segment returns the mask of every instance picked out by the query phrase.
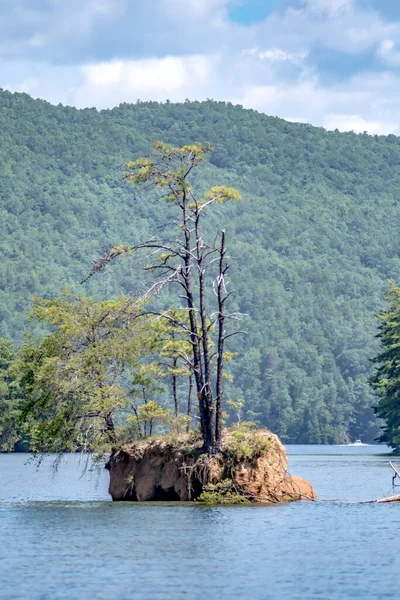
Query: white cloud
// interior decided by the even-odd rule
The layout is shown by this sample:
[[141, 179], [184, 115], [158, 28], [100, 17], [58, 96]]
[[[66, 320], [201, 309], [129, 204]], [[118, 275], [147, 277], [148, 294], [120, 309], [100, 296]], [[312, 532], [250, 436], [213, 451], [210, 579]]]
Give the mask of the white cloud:
[[75, 69], [71, 67], [62, 66], [58, 67], [54, 67], [46, 63], [38, 63], [34, 61], [0, 61], [0, 87], [8, 90], [12, 92], [24, 92], [29, 94], [35, 98], [42, 98], [54, 104], [61, 102], [65, 104], [71, 104], [70, 90], [80, 82], [80, 78]]
[[9, 83], [4, 83], [3, 88], [11, 92], [18, 92], [23, 93], [21, 92], [28, 93], [34, 95], [38, 89], [40, 83], [38, 79], [30, 77], [32, 78], [27, 78], [22, 81], [18, 83], [13, 84]]
[[31, 47], [32, 48], [40, 48], [46, 45], [46, 40], [44, 36], [40, 35], [33, 35], [27, 42], [27, 46]]
[[338, 129], [341, 131], [353, 131], [357, 133], [362, 133], [366, 131], [371, 134], [388, 134], [393, 132], [399, 127], [399, 123], [391, 122], [385, 122], [373, 120], [368, 120], [358, 115], [336, 114], [332, 113], [326, 115], [324, 119], [324, 127], [331, 130]]
[[286, 51], [279, 48], [274, 47], [264, 50], [260, 50], [257, 48], [252, 48], [244, 51], [243, 55], [255, 56], [262, 60], [267, 60], [272, 63], [277, 62], [291, 62], [297, 64], [304, 60], [307, 56], [307, 52], [299, 52], [295, 53]]
[[139, 61], [114, 61], [82, 66], [83, 82], [74, 92], [74, 101], [79, 106], [95, 105], [99, 107], [109, 107], [122, 102], [133, 102], [138, 99], [145, 100], [164, 100], [168, 98], [172, 100], [182, 100], [188, 95], [193, 95], [206, 83], [211, 71], [212, 65], [212, 57], [196, 56], [182, 57], [167, 57], [160, 59], [146, 59]]
[[387, 39], [382, 41], [378, 49], [377, 54], [383, 61], [389, 65], [394, 66], [400, 66], [400, 51], [395, 51], [395, 45], [394, 41], [390, 39]]
[[340, 85], [324, 87], [315, 76], [300, 80], [289, 85], [281, 85], [278, 81], [265, 86], [254, 86], [244, 90], [242, 96], [236, 96], [234, 101], [248, 108], [253, 108], [271, 115], [286, 118], [292, 121], [306, 122], [330, 129], [338, 129], [342, 131], [349, 131], [387, 134], [400, 132], [400, 110], [397, 99], [400, 94], [400, 77], [388, 74], [381, 76], [371, 73], [366, 73]]

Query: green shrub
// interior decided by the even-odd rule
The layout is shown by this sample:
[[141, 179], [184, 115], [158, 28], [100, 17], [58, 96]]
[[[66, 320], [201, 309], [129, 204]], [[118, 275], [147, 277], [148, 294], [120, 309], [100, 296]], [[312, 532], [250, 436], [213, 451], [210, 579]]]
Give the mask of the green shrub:
[[250, 500], [243, 495], [240, 489], [233, 485], [232, 480], [224, 480], [224, 481], [215, 485], [210, 484], [204, 487], [203, 491], [199, 497], [198, 502], [209, 505], [246, 504], [250, 504]]
[[226, 431], [225, 451], [236, 461], [247, 458], [251, 459], [268, 453], [274, 444], [274, 439], [267, 434], [265, 430], [257, 430], [255, 424], [251, 422], [242, 422], [244, 423], [234, 425]]

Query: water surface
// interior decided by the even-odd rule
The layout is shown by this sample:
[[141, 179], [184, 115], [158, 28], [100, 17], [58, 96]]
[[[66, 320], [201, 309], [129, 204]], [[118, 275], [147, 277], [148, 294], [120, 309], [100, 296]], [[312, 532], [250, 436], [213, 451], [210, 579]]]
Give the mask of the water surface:
[[82, 467], [77, 456], [67, 456], [55, 476], [49, 460], [38, 470], [21, 455], [0, 455], [0, 598], [7, 600], [183, 600], [274, 599], [362, 600], [398, 599], [400, 578], [399, 542], [400, 504], [377, 505], [358, 502], [392, 494], [391, 473], [385, 447], [289, 446], [289, 471], [309, 479], [322, 499], [331, 499], [335, 502], [297, 503], [276, 506], [206, 507], [183, 505], [111, 503], [107, 491], [108, 477], [106, 472], [82, 474]]

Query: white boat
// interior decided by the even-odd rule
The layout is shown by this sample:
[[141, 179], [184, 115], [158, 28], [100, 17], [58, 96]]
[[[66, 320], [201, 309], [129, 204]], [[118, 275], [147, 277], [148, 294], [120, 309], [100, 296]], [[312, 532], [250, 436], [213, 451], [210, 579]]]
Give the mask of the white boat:
[[368, 446], [368, 444], [362, 443], [361, 440], [357, 439], [359, 440], [357, 440], [353, 443], [346, 444], [349, 446]]

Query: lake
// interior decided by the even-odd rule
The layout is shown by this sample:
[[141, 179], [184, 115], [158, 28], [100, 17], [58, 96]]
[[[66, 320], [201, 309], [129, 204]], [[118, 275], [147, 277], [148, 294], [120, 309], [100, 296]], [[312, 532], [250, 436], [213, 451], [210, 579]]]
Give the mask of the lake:
[[107, 472], [84, 473], [78, 456], [67, 456], [54, 474], [51, 460], [44, 461], [39, 470], [22, 454], [0, 455], [0, 598], [6, 600], [222, 600], [243, 599], [276, 600], [285, 599], [352, 600], [398, 599], [400, 592], [400, 563], [399, 540], [400, 504], [364, 504], [360, 502], [393, 494], [387, 449], [380, 446], [349, 447], [333, 446], [288, 446], [289, 472], [307, 478], [313, 485], [322, 501], [267, 506], [209, 507], [186, 505], [112, 503], [107, 493], [108, 477]]

